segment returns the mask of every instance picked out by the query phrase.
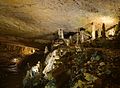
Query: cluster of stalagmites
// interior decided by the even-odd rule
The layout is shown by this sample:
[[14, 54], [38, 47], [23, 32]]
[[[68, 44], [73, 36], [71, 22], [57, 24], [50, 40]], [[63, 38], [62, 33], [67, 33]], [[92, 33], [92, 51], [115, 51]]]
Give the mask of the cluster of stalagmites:
[[[98, 50], [99, 51], [95, 50], [96, 51], [84, 49], [80, 51], [76, 51], [76, 49], [66, 47], [62, 48], [60, 47], [56, 49], [48, 53], [46, 57], [45, 66], [40, 69], [44, 69], [43, 70], [39, 72], [40, 71], [36, 71], [32, 70], [33, 66], [30, 71], [31, 71], [31, 76], [32, 74], [31, 78], [29, 74], [28, 78], [30, 79], [23, 80], [27, 82], [24, 82], [24, 84], [25, 88], [31, 87], [40, 88], [109, 88], [113, 87], [119, 84], [112, 82], [118, 79], [117, 78], [119, 75], [119, 57], [117, 58], [108, 58], [102, 51]], [[30, 84], [26, 86], [26, 84]], [[30, 72], [29, 73], [30, 75]]]
[[[120, 56], [115, 54], [109, 50], [113, 47], [113, 43], [110, 46], [110, 42], [114, 40], [107, 39], [105, 35], [105, 24], [103, 24], [103, 26], [102, 37], [96, 39], [94, 34], [92, 35], [92, 39], [88, 39], [89, 35], [85, 36], [83, 28], [77, 32], [76, 33], [74, 36], [70, 36], [69, 39], [64, 38], [64, 33], [62, 29], [61, 28], [58, 32], [58, 35], [59, 39], [53, 41], [50, 51], [49, 52], [47, 48], [45, 48], [44, 55], [45, 61], [43, 61], [44, 65], [42, 65], [41, 69], [43, 70], [39, 72], [38, 68], [40, 68], [36, 65], [37, 66], [36, 70], [32, 69], [35, 67], [33, 66], [28, 72], [28, 78], [30, 77], [29, 81], [25, 76], [24, 85], [24, 87], [28, 88], [32, 87], [33, 88], [35, 87], [40, 88], [112, 88], [117, 86], [118, 88], [119, 84], [119, 81], [117, 77], [119, 77], [119, 72], [120, 74], [119, 67], [119, 60]], [[91, 47], [92, 45], [94, 48], [90, 50], [89, 48]], [[88, 48], [84, 46], [88, 44]], [[116, 44], [119, 42], [115, 42], [114, 44]], [[116, 51], [118, 54], [117, 50], [113, 50]], [[112, 55], [108, 55], [111, 53]], [[30, 84], [26, 86], [26, 84]], [[105, 49], [110, 48], [107, 50]]]

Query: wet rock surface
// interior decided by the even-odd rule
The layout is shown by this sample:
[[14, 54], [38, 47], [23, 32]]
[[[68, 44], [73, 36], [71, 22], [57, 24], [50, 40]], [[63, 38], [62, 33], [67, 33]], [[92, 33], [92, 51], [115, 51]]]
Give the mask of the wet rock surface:
[[[2, 88], [119, 88], [120, 86], [119, 81], [120, 75], [119, 77], [120, 72], [119, 67], [120, 69], [120, 64], [119, 66], [120, 60], [120, 50], [112, 47], [111, 48], [103, 47], [85, 47], [81, 44], [79, 44], [67, 45], [63, 40], [56, 41], [59, 43], [58, 46], [54, 45], [56, 43], [49, 44], [48, 48], [45, 47], [46, 44], [43, 44], [44, 47], [39, 47], [42, 48], [43, 49], [38, 50], [36, 50], [34, 54], [32, 49], [27, 49], [30, 47], [24, 48], [26, 46], [21, 46], [13, 44], [13, 45], [6, 43], [1, 43], [0, 63], [0, 82], [2, 83], [0, 86]], [[44, 52], [43, 48], [45, 48]], [[26, 51], [27, 53], [28, 55], [26, 55]], [[22, 54], [21, 52], [22, 49]]]
[[[119, 81], [119, 77], [120, 69], [119, 71], [120, 65], [119, 67], [120, 60], [119, 62], [120, 57], [118, 53], [120, 52], [119, 50], [108, 50], [100, 48], [92, 49], [94, 48], [87, 48], [82, 50], [84, 51], [76, 52], [75, 48], [73, 51], [73, 48], [64, 47], [66, 54], [65, 54], [58, 59], [54, 65], [55, 66], [54, 69], [53, 69], [47, 73], [48, 78], [44, 78], [44, 75], [41, 76], [41, 79], [38, 80], [38, 83], [35, 88], [117, 88], [115, 87], [119, 88], [120, 86]], [[43, 81], [44, 80], [43, 84], [41, 81]], [[115, 56], [113, 55], [116, 54]], [[32, 87], [34, 88], [33, 85]], [[42, 72], [41, 74], [43, 74]], [[42, 87], [39, 87], [40, 86]]]

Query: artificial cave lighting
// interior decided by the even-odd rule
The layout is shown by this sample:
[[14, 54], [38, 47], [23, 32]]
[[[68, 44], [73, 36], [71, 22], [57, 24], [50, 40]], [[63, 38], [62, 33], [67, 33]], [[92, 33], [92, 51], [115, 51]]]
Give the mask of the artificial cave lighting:
[[35, 48], [29, 47], [23, 47], [21, 50], [21, 54], [26, 55], [30, 55], [35, 53]]
[[109, 31], [109, 35], [110, 35], [114, 36], [115, 32], [114, 29], [112, 29]]
[[105, 16], [101, 17], [101, 22], [107, 24], [114, 24], [116, 20], [113, 18], [109, 16]]
[[0, 88], [120, 88], [120, 0], [0, 0], [0, 61]]
[[14, 58], [10, 61], [14, 63], [19, 63], [21, 58]]

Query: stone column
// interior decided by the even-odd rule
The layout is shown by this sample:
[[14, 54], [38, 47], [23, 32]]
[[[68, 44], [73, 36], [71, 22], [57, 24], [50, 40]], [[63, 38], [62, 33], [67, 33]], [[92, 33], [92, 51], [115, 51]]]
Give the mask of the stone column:
[[79, 28], [77, 32], [77, 38], [76, 43], [78, 46], [79, 42], [79, 36], [80, 38], [79, 33]]
[[58, 31], [58, 35], [60, 39], [64, 39], [64, 34], [62, 29], [59, 29]]
[[92, 24], [92, 40], [96, 39], [95, 38], [95, 26], [93, 22]]
[[102, 27], [102, 31], [101, 32], [102, 38], [104, 38], [105, 40], [106, 36], [105, 29], [105, 24], [103, 23]]

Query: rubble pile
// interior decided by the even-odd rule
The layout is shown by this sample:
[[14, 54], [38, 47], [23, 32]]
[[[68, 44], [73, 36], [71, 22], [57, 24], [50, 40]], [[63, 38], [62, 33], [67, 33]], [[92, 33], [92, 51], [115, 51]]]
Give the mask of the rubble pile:
[[[93, 39], [95, 37], [94, 34], [92, 40], [89, 40], [88, 35], [86, 35], [85, 30], [81, 30], [77, 32], [74, 36], [68, 39], [65, 39], [63, 34], [63, 30], [59, 30], [58, 34], [59, 38], [52, 43], [51, 48], [49, 51], [47, 47], [45, 47], [44, 56], [45, 61], [41, 60], [44, 61], [38, 65], [37, 64], [30, 69], [27, 73], [26, 76], [23, 81], [24, 87], [25, 88], [119, 88], [120, 86], [119, 81], [120, 81], [118, 77], [119, 77], [120, 72], [119, 67], [120, 69], [119, 61], [120, 63], [120, 54], [119, 56], [120, 51], [117, 49], [109, 48], [110, 47], [109, 43], [105, 45], [109, 46], [108, 47], [108, 50], [106, 46], [104, 45], [102, 45], [106, 47], [100, 47], [102, 46], [92, 48], [90, 47], [85, 47], [85, 43], [83, 43], [87, 41], [89, 43], [88, 45], [97, 40]], [[102, 41], [101, 45], [102, 44], [107, 41], [105, 34], [104, 24], [103, 23]], [[29, 87], [26, 87], [29, 82], [30, 81]], [[43, 63], [44, 63], [44, 66], [39, 65]], [[76, 38], [74, 39], [72, 41], [72, 38]], [[29, 75], [28, 77], [27, 75], [28, 73]], [[99, 42], [98, 45], [100, 45]], [[43, 70], [38, 70], [41, 69]], [[29, 78], [30, 76], [30, 80]]]
[[[119, 60], [119, 57], [115, 58], [109, 58], [103, 53], [99, 51], [94, 51], [96, 52], [89, 51], [91, 52], [84, 52], [75, 54], [75, 52], [71, 53], [70, 52], [67, 56], [63, 57], [63, 62], [65, 66], [64, 65], [64, 70], [68, 70], [66, 72], [70, 70], [70, 73], [67, 75], [70, 75], [69, 84], [69, 88], [71, 87], [72, 88], [79, 88], [77, 87], [84, 88], [89, 88], [87, 87], [94, 88], [103, 88], [108, 87], [106, 88], [111, 88], [117, 85], [117, 86], [120, 84], [114, 84], [116, 77], [119, 77], [118, 72], [119, 74], [119, 62], [116, 63], [116, 60]], [[91, 53], [90, 55], [88, 54]], [[115, 60], [115, 64], [114, 62]], [[117, 74], [116, 72], [117, 70]], [[68, 85], [67, 83], [66, 85]], [[90, 56], [87, 56], [88, 55]]]
[[[39, 73], [39, 75], [35, 75], [36, 78], [33, 78], [31, 79], [34, 84], [34, 86], [39, 86], [36, 88], [115, 88], [115, 86], [119, 87], [119, 83], [118, 83], [115, 81], [120, 79], [118, 79], [120, 71], [119, 68], [120, 67], [119, 64], [120, 57], [111, 57], [106, 55], [103, 51], [99, 50], [94, 50], [86, 49], [80, 52], [76, 52], [76, 50], [71, 49], [66, 47], [66, 51], [63, 52], [67, 52], [62, 56], [61, 57], [59, 54], [61, 53], [59, 52], [57, 52], [58, 54], [60, 57], [59, 58], [60, 59], [53, 60], [56, 62], [51, 65], [51, 66], [54, 65], [54, 68], [50, 69], [49, 70], [46, 74], [47, 75], [44, 75], [44, 70], [48, 68], [46, 67], [51, 67], [46, 65], [43, 71], [43, 72]], [[50, 61], [48, 60], [48, 56], [46, 60]], [[60, 49], [59, 47], [58, 51]], [[55, 51], [56, 50], [52, 51], [55, 52]], [[34, 83], [33, 81], [35, 81], [35, 83]], [[56, 57], [55, 55], [54, 58]]]

